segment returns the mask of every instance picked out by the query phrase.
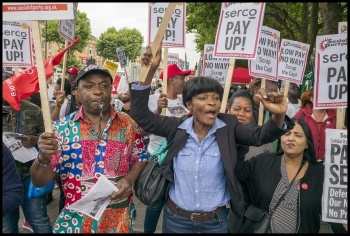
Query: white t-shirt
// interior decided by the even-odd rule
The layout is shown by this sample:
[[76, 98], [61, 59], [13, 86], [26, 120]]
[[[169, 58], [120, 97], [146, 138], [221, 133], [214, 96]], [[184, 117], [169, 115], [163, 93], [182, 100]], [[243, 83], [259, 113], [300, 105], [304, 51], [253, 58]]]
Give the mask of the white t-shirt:
[[[189, 113], [188, 109], [183, 105], [182, 100], [182, 95], [178, 95], [176, 99], [172, 100], [168, 98], [168, 107], [166, 110], [166, 116], [180, 117]], [[164, 137], [158, 136], [150, 133], [149, 137], [148, 152], [152, 154], [156, 149], [165, 139]], [[156, 110], [157, 108], [157, 101], [160, 95], [160, 93], [157, 93], [150, 95], [148, 104], [149, 108], [152, 112]]]
[[301, 106], [301, 101], [302, 100], [298, 99], [298, 103], [296, 104], [292, 104], [288, 99], [287, 97], [288, 107], [286, 114], [289, 116], [287, 117], [293, 118], [294, 116], [299, 110]]
[[59, 118], [61, 118], [65, 116], [65, 113], [67, 108], [68, 102], [68, 98], [65, 98], [65, 99], [61, 107], [60, 111]]

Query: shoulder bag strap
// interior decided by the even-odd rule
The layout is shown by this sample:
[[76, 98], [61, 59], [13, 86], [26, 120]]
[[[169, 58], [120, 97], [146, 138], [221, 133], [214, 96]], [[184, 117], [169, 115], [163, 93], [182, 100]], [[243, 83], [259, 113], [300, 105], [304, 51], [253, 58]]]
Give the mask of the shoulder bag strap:
[[294, 181], [301, 170], [304, 164], [305, 164], [305, 160], [303, 160], [295, 176], [290, 183], [287, 190], [283, 193], [279, 200], [271, 211], [270, 214], [271, 215], [272, 215], [279, 205], [289, 191]]

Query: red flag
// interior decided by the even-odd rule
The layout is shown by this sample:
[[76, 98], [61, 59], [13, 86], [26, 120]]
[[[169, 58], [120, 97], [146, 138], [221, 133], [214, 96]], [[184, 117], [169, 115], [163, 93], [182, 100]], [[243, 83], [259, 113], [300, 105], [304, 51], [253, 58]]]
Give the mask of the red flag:
[[[29, 97], [35, 93], [39, 92], [39, 84], [37, 68], [35, 65], [31, 67], [26, 69], [18, 73], [7, 79], [2, 82], [3, 88], [3, 99], [7, 101], [11, 107], [17, 111], [20, 109], [20, 103], [19, 101]], [[49, 79], [54, 73], [54, 66], [59, 64], [61, 61], [65, 52], [74, 45], [79, 42], [80, 38], [78, 38], [69, 45], [57, 54], [45, 60], [44, 65], [45, 69], [46, 79]]]
[[116, 75], [113, 81], [112, 86], [112, 90], [111, 94], [117, 94], [117, 88], [121, 78], [117, 75]]

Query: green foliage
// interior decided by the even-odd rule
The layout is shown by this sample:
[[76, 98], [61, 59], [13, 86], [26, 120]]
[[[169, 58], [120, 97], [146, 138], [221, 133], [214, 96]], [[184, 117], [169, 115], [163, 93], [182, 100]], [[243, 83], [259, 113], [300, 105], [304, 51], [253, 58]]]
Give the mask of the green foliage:
[[[72, 67], [77, 67], [79, 70], [83, 68], [83, 65], [81, 61], [72, 54], [70, 54], [67, 58], [66, 68], [68, 69]], [[63, 60], [60, 65], [61, 69], [62, 68]]]
[[131, 29], [125, 28], [118, 30], [114, 27], [109, 27], [106, 31], [102, 33], [97, 41], [96, 48], [97, 53], [105, 59], [114, 61], [118, 61], [117, 55], [115, 50], [120, 47], [125, 51], [125, 53], [129, 58], [129, 60], [134, 61], [141, 53], [142, 44], [144, 39], [141, 33], [136, 28]]
[[236, 59], [235, 62], [234, 68], [241, 67], [248, 68], [248, 60], [244, 59]]
[[214, 44], [218, 25], [221, 7], [221, 3], [217, 2], [201, 3], [190, 2], [186, 4], [186, 12], [187, 16], [186, 23], [186, 33], [196, 33], [195, 37], [196, 49], [197, 52], [203, 52], [205, 44]]
[[[80, 38], [80, 41], [69, 50], [69, 54], [72, 54], [75, 50], [81, 52], [85, 49], [91, 37], [91, 30], [90, 21], [87, 17], [86, 13], [78, 11], [77, 12], [75, 32], [75, 38]], [[64, 48], [65, 40], [64, 38], [59, 35], [59, 20], [49, 20], [45, 25], [41, 33], [42, 33], [42, 37], [48, 41], [46, 42], [51, 42], [56, 43], [58, 44], [60, 48]]]

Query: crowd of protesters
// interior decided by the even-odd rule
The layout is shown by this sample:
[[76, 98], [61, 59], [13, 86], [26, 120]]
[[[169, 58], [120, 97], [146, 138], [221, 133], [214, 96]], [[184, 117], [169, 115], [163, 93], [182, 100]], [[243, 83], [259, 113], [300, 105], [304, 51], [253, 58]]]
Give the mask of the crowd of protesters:
[[[162, 233], [238, 233], [243, 221], [244, 210], [249, 203], [259, 204], [267, 210], [274, 204], [293, 173], [301, 165], [302, 171], [294, 185], [294, 189], [278, 207], [269, 227], [269, 233], [319, 233], [320, 222], [325, 150], [325, 130], [336, 126], [336, 109], [313, 109], [313, 87], [300, 95], [299, 84], [290, 83], [287, 98], [281, 92], [277, 82], [267, 80], [265, 91], [261, 91], [261, 79], [255, 78], [249, 85], [231, 86], [226, 115], [219, 112], [223, 96], [223, 88], [218, 82], [207, 77], [186, 78], [191, 71], [183, 71], [175, 65], [168, 65], [167, 91], [162, 90], [163, 73], [159, 78], [153, 78], [161, 59], [159, 50], [154, 57], [148, 47], [143, 56], [143, 64], [153, 63], [145, 81], [132, 84], [129, 92], [117, 95], [122, 104], [122, 109], [116, 109], [111, 93], [113, 78], [108, 71], [99, 66], [91, 65], [80, 70], [74, 66], [67, 71], [68, 77], [55, 82], [54, 99], [50, 111], [54, 129], [53, 133], [45, 132], [39, 92], [21, 102], [21, 109], [15, 112], [3, 98], [3, 132], [12, 132], [26, 135], [18, 139], [23, 147], [36, 149], [39, 153], [30, 161], [24, 163], [14, 160], [10, 150], [3, 144], [3, 178], [3, 233], [19, 233], [18, 225], [21, 208], [25, 218], [23, 227], [35, 233], [131, 233], [137, 215], [133, 200], [133, 185], [147, 163], [146, 149], [150, 155], [164, 140], [175, 141], [166, 158], [172, 158], [171, 165], [163, 166], [162, 173], [171, 183], [166, 199], [158, 204], [147, 206], [144, 224], [144, 233], [154, 233], [161, 211], [164, 211]], [[98, 221], [69, 207], [89, 193], [103, 173], [119, 190], [109, 196], [110, 202]], [[28, 200], [28, 187], [31, 180], [35, 186], [44, 186], [54, 179], [60, 190], [59, 215], [52, 228], [46, 206], [52, 199], [52, 193]], [[302, 181], [307, 182], [318, 190], [312, 196], [301, 194], [302, 209], [297, 205]], [[347, 233], [347, 225], [331, 223], [333, 233]], [[260, 101], [264, 107], [264, 122], [262, 126], [258, 125], [259, 107]], [[12, 76], [3, 71], [3, 81]], [[266, 192], [266, 182], [260, 182], [268, 178], [270, 182]], [[176, 107], [182, 107], [182, 112], [177, 113]]]

